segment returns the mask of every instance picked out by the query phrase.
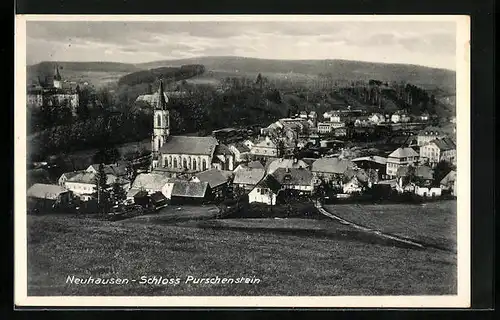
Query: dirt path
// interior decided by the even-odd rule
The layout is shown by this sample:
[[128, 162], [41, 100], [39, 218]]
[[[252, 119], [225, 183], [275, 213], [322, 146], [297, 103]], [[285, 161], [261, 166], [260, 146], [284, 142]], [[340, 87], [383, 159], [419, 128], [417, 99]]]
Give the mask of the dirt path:
[[326, 210], [317, 202], [315, 205], [319, 212], [324, 215], [328, 217], [338, 221], [343, 224], [368, 233], [374, 234], [381, 237], [393, 240], [399, 242], [422, 249], [426, 247], [422, 244], [417, 242], [402, 238], [387, 234], [381, 232], [381, 231], [368, 228], [362, 226], [346, 220], [338, 216], [332, 214]]

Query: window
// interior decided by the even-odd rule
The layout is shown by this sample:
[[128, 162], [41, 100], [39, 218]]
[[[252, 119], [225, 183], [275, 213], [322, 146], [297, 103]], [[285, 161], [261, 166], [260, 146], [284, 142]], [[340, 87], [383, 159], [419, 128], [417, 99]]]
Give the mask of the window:
[[202, 162], [202, 167], [203, 171], [207, 170], [207, 163], [206, 159], [203, 159]]
[[193, 159], [193, 170], [197, 170], [197, 160], [195, 159]]
[[183, 160], [183, 168], [187, 169], [188, 167], [187, 160], [185, 157]]
[[177, 158], [174, 158], [173, 161], [173, 167], [175, 168], [179, 167], [178, 166]]
[[161, 116], [159, 113], [157, 116], [157, 127], [161, 127]]

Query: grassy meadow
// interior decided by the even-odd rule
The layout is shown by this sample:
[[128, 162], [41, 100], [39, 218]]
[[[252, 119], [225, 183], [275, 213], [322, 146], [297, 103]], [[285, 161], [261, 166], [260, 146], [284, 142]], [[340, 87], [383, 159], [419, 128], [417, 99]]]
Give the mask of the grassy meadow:
[[[330, 220], [298, 219], [212, 219], [217, 209], [209, 206], [201, 207], [170, 206], [159, 213], [116, 222], [111, 222], [66, 215], [28, 216], [28, 296], [53, 295], [131, 295], [135, 296], [172, 295], [292, 295], [433, 295], [456, 294], [456, 256], [453, 252], [434, 249], [417, 250], [399, 245]], [[135, 281], [125, 285], [84, 285], [66, 284], [67, 276], [116, 277], [138, 280], [142, 275], [182, 279], [179, 285], [145, 285]], [[187, 284], [183, 281], [188, 277], [256, 277], [262, 281], [257, 284]], [[404, 223], [413, 224], [407, 213], [408, 205], [399, 209], [401, 222], [394, 213], [390, 221], [404, 230]], [[443, 214], [451, 216], [449, 212], [444, 213], [441, 203], [429, 203], [425, 209], [429, 216]], [[443, 223], [437, 219], [430, 219], [428, 223]], [[429, 237], [434, 232], [428, 227]], [[347, 207], [338, 210], [347, 213]], [[452, 223], [447, 222], [452, 233]], [[374, 209], [368, 206], [366, 212]]]

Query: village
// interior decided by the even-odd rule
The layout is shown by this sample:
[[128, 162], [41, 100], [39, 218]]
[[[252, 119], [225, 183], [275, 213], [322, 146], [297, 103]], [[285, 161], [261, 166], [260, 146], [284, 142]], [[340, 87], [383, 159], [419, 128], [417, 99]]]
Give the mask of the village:
[[[208, 136], [170, 135], [169, 96], [161, 79], [156, 93], [139, 96], [137, 100], [148, 101], [153, 111], [153, 125], [151, 139], [151, 151], [142, 168], [133, 168], [130, 162], [96, 163], [83, 170], [62, 173], [56, 184], [34, 183], [27, 191], [29, 212], [46, 212], [105, 213], [115, 216], [133, 212], [155, 212], [166, 206], [187, 204], [194, 205], [215, 204], [226, 207], [232, 203], [261, 204], [267, 206], [280, 206], [292, 202], [308, 202], [313, 201], [331, 203], [346, 201], [432, 201], [456, 197], [456, 144], [453, 132], [445, 132], [434, 124], [428, 113], [416, 115], [403, 111], [387, 114], [382, 112], [368, 114], [349, 105], [338, 106], [333, 110], [320, 114], [313, 111], [301, 111], [261, 128], [226, 128], [215, 130]], [[449, 123], [454, 125], [454, 117]], [[55, 79], [60, 80], [58, 72]]]

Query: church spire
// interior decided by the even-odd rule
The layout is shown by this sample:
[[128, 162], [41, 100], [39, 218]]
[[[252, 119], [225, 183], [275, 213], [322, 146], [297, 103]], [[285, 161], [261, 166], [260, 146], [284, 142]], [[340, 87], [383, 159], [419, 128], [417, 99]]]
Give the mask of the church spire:
[[164, 91], [163, 84], [163, 79], [160, 79], [159, 89], [158, 94], [159, 94], [158, 101], [156, 108], [162, 110], [166, 110], [166, 103]]
[[54, 76], [54, 80], [60, 81], [62, 78], [59, 72], [59, 67], [56, 63], [55, 67]]

